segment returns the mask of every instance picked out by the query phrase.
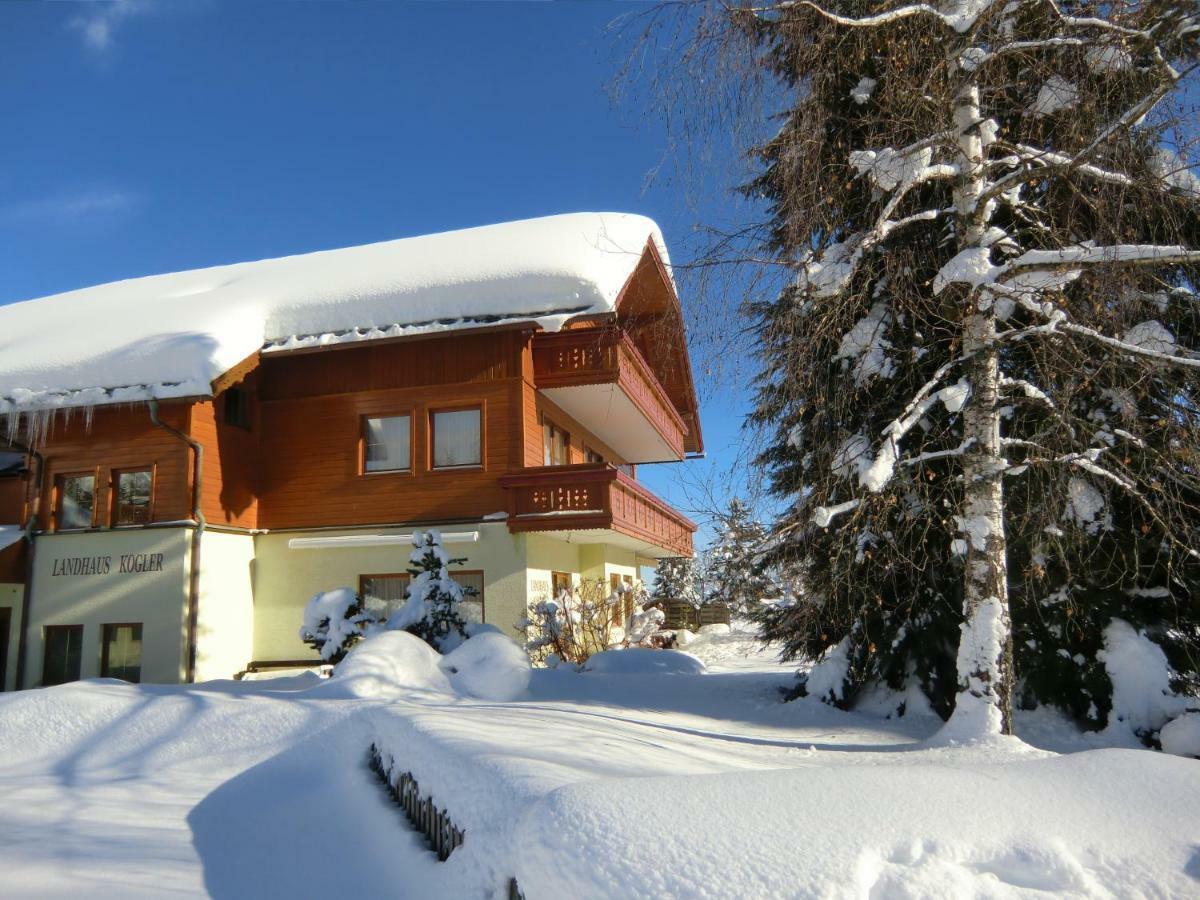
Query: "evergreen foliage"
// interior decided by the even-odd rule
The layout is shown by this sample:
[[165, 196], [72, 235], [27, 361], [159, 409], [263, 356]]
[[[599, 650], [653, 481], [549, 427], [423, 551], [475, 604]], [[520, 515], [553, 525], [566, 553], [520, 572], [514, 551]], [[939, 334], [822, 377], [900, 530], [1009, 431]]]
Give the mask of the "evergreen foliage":
[[655, 572], [655, 578], [650, 597], [653, 603], [683, 602], [698, 608], [702, 602], [697, 566], [694, 559], [686, 557], [667, 557], [659, 560]]
[[1200, 333], [1200, 192], [1178, 117], [1185, 80], [1194, 80], [1200, 44], [1194, 3], [992, 0], [938, 4], [819, 0], [709, 8], [695, 19], [689, 63], [701, 68], [717, 59], [736, 92], [771, 79], [786, 95], [777, 132], [753, 152], [760, 170], [745, 192], [769, 206], [769, 225], [746, 240], [745, 257], [769, 258], [793, 274], [774, 300], [750, 304], [762, 363], [753, 422], [772, 436], [758, 459], [774, 495], [786, 503], [765, 561], [794, 575], [802, 587], [796, 603], [762, 610], [763, 637], [782, 642], [788, 656], [820, 657], [834, 645], [847, 664], [838, 702], [848, 705], [866, 684], [920, 685], [940, 714], [974, 708], [982, 731], [1009, 729], [1011, 702], [1054, 703], [1093, 727], [1105, 724], [1112, 686], [1096, 654], [1112, 619], [1128, 620], [1161, 644], [1175, 668], [1178, 688], [1194, 690], [1200, 647]]
[[374, 623], [374, 617], [364, 609], [361, 599], [351, 588], [341, 588], [331, 591], [318, 593], [306, 604], [299, 636], [303, 642], [317, 650], [323, 661], [336, 665], [364, 635], [366, 629]]
[[720, 532], [715, 543], [707, 552], [704, 583], [705, 601], [726, 604], [734, 614], [747, 615], [756, 612], [764, 599], [777, 596], [780, 590], [758, 558], [766, 539], [766, 528], [753, 519], [750, 508], [735, 496], [730, 502], [728, 509], [720, 518]]
[[414, 532], [408, 572], [412, 577], [407, 592], [407, 602], [388, 619], [388, 629], [405, 629], [443, 653], [453, 650], [467, 638], [466, 623], [459, 613], [458, 605], [464, 597], [477, 594], [473, 588], [464, 588], [450, 577], [447, 567], [464, 563], [466, 558], [451, 559], [443, 548], [440, 533], [436, 531]]

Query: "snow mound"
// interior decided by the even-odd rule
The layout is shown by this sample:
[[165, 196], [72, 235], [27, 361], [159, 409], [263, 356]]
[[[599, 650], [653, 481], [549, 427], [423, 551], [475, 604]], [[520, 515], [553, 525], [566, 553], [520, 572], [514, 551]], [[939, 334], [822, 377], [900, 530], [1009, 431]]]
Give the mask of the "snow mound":
[[575, 213], [501, 224], [346, 248], [121, 281], [0, 307], [0, 413], [146, 400], [211, 395], [211, 381], [257, 352], [387, 338], [522, 321], [556, 332], [574, 315], [609, 313], [651, 239], [667, 264], [661, 232], [649, 218], [621, 213]]
[[702, 674], [707, 670], [700, 658], [681, 651], [640, 648], [629, 648], [601, 652], [590, 657], [584, 667], [584, 671], [600, 674], [613, 675], [681, 674], [691, 675]]
[[334, 671], [331, 681], [314, 690], [320, 694], [334, 697], [390, 699], [417, 693], [453, 693], [451, 683], [440, 667], [442, 657], [429, 645], [416, 636], [404, 631], [385, 631], [374, 635], [356, 645]]
[[720, 623], [711, 623], [701, 626], [698, 633], [702, 635], [709, 635], [714, 634], [723, 635], [727, 635], [731, 633], [731, 628], [728, 624]]
[[1163, 751], [1169, 754], [1200, 758], [1200, 711], [1184, 714], [1166, 724], [1161, 730], [1159, 737]]
[[513, 700], [525, 694], [528, 689], [532, 672], [529, 658], [521, 648], [506, 636], [498, 632], [482, 632], [474, 635], [440, 660], [440, 667], [452, 686], [459, 692], [483, 699], [504, 702]]
[[[514, 874], [527, 897], [665, 897], [978, 898], [1195, 896], [1200, 852], [1195, 849], [1194, 804], [1200, 796], [1200, 770], [1193, 762], [1138, 750], [1101, 750], [1056, 757], [1030, 750], [1002, 753], [962, 750], [915, 753], [903, 762], [837, 763], [844, 753], [818, 751], [800, 768], [698, 775], [597, 780], [569, 785], [547, 795], [520, 820]], [[803, 827], [814, 810], [820, 810], [820, 828]], [[681, 859], [688, 865], [663, 865], [661, 861]]]

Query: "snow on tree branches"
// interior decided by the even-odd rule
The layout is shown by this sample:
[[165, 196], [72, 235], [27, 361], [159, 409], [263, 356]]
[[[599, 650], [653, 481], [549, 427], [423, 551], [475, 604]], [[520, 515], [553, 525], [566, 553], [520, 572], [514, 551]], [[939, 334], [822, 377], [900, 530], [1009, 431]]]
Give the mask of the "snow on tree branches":
[[412, 577], [407, 591], [406, 602], [389, 617], [385, 627], [390, 630], [405, 630], [419, 637], [443, 653], [449, 652], [461, 644], [467, 637], [466, 624], [459, 611], [459, 605], [465, 596], [474, 596], [474, 588], [465, 588], [450, 577], [448, 566], [463, 563], [466, 559], [451, 559], [442, 546], [441, 535], [438, 531], [414, 532], [408, 572]]
[[[1106, 720], [1113, 692], [1097, 659], [1109, 621], [1132, 618], [1168, 650], [1176, 689], [1194, 689], [1200, 572], [1200, 300], [1200, 201], [1178, 112], [1182, 86], [1200, 63], [1200, 24], [1194, 4], [1025, 0], [954, 0], [942, 4], [803, 0], [714, 8], [696, 23], [691, 63], [710, 61], [703, 48], [726, 47], [723, 59], [758, 60], [783, 91], [782, 127], [754, 152], [760, 170], [745, 192], [768, 206], [767, 226], [738, 234], [745, 258], [770, 258], [793, 275], [774, 302], [751, 304], [763, 365], [753, 421], [775, 435], [759, 456], [776, 497], [788, 501], [767, 561], [799, 570], [804, 599], [772, 611], [764, 633], [792, 652], [818, 656], [836, 646], [844, 687], [822, 693], [845, 704], [864, 683], [919, 684], [960, 737], [1011, 730], [1012, 702], [1056, 702], [1096, 726]], [[726, 64], [729, 91], [750, 90], [761, 72]], [[1155, 599], [1127, 592], [1162, 589]]]
[[352, 646], [363, 637], [365, 629], [374, 622], [374, 618], [363, 609], [360, 599], [351, 588], [341, 588], [316, 594], [305, 606], [302, 626], [299, 632], [300, 639], [318, 651], [323, 661], [335, 664], [341, 661]]

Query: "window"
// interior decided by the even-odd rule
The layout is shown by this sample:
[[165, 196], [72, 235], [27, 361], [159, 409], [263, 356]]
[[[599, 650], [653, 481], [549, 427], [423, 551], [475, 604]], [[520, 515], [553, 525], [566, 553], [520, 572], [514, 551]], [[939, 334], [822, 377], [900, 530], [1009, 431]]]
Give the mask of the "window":
[[106, 624], [102, 626], [101, 676], [115, 678], [134, 683], [140, 682], [142, 639], [142, 623], [124, 623], [122, 624]]
[[569, 434], [547, 419], [543, 424], [543, 434], [544, 466], [560, 466], [569, 464]]
[[484, 619], [484, 571], [452, 571], [449, 576], [464, 589], [465, 595], [459, 605], [459, 613], [467, 623], [482, 623]]
[[373, 614], [378, 620], [383, 621], [404, 604], [406, 599], [406, 592], [411, 580], [407, 573], [361, 575], [359, 580], [360, 588], [359, 594], [362, 600], [364, 609]]
[[436, 411], [431, 414], [432, 444], [432, 464], [434, 469], [458, 468], [478, 466], [482, 465], [481, 408], [476, 408], [447, 411]]
[[249, 430], [249, 414], [247, 398], [244, 392], [238, 388], [228, 388], [223, 395], [223, 420], [225, 424]]
[[586, 463], [601, 464], [606, 462], [605, 457], [601, 454], [585, 446], [584, 453]]
[[65, 626], [45, 626], [44, 631], [44, 646], [42, 686], [50, 686], [79, 680], [80, 674], [83, 625], [67, 625]]
[[403, 471], [410, 471], [412, 443], [411, 430], [411, 416], [406, 414], [401, 416], [364, 418], [364, 472]]
[[122, 471], [114, 473], [113, 525], [135, 525], [144, 524], [150, 521], [152, 486], [152, 473], [150, 469]]
[[636, 479], [636, 466], [629, 464], [619, 464], [618, 469], [630, 478]]
[[69, 475], [59, 476], [57, 486], [56, 529], [64, 529], [90, 528], [93, 523], [95, 492], [95, 476], [91, 474], [85, 475]]
[[551, 572], [551, 580], [553, 597], [557, 598], [563, 591], [572, 592], [572, 578], [569, 573], [559, 572]]

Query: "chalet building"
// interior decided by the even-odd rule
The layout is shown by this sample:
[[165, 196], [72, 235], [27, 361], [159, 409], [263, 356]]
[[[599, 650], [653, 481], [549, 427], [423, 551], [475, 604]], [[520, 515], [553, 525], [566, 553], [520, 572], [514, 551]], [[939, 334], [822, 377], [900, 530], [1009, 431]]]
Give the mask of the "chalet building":
[[315, 592], [351, 585], [383, 612], [403, 601], [411, 533], [437, 527], [454, 557], [453, 576], [478, 590], [466, 613], [518, 637], [527, 606], [582, 578], [628, 583], [657, 558], [691, 554], [694, 524], [638, 483], [638, 466], [682, 460], [703, 448], [680, 308], [660, 233], [652, 221], [633, 215], [589, 213], [557, 216], [339, 250], [124, 281], [0, 307], [0, 685], [9, 690], [101, 675], [157, 683], [227, 678], [245, 670], [316, 659], [297, 636], [304, 604]]

